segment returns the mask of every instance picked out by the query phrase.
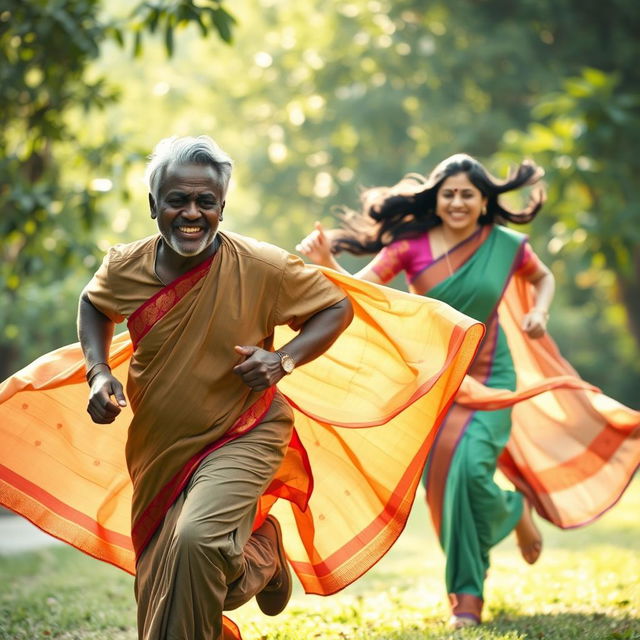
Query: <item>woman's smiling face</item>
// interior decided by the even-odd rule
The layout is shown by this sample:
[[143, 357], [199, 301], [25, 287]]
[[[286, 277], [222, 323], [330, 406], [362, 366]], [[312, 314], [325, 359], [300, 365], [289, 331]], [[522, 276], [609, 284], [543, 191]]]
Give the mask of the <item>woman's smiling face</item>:
[[479, 219], [488, 200], [482, 193], [469, 179], [466, 173], [462, 172], [445, 178], [438, 191], [436, 206], [436, 215], [442, 220], [443, 226], [457, 233], [469, 232], [477, 227]]

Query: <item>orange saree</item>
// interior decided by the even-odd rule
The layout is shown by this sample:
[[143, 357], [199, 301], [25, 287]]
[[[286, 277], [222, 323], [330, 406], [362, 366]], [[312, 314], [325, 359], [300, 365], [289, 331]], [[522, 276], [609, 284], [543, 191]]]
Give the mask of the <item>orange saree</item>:
[[[257, 423], [268, 394], [247, 394], [229, 404], [218, 422], [207, 419], [212, 408], [202, 389], [211, 361], [202, 360], [202, 338], [184, 330], [191, 322], [208, 327], [240, 290], [245, 307], [226, 322], [234, 329], [271, 289], [242, 291], [242, 261], [237, 263], [238, 273], [214, 260], [208, 272], [180, 296], [158, 297], [146, 309], [152, 327], [144, 335], [129, 312], [136, 350], [127, 332], [114, 338], [109, 359], [115, 376], [127, 383], [129, 405], [111, 426], [94, 425], [86, 413], [87, 394], [82, 353], [77, 343], [46, 355], [0, 385], [0, 502], [53, 535], [87, 553], [134, 573], [136, 548], [141, 550], [198, 458], [211, 447]], [[326, 279], [338, 285], [354, 304], [355, 320], [324, 356], [302, 367], [278, 384], [294, 409], [296, 433], [280, 471], [262, 499], [256, 525], [273, 509], [283, 526], [285, 546], [292, 565], [307, 592], [329, 595], [351, 583], [377, 562], [402, 531], [434, 436], [473, 358], [484, 331], [482, 325], [439, 302], [391, 290], [325, 270]], [[274, 346], [288, 342], [297, 323], [276, 327]], [[200, 431], [189, 431], [188, 445], [175, 435], [194, 424], [194, 415], [202, 424]], [[303, 322], [306, 296], [293, 289], [286, 294], [303, 302], [296, 317]], [[243, 241], [228, 233], [224, 238], [239, 256]], [[246, 336], [245, 344], [259, 344], [269, 332]], [[207, 280], [213, 269], [222, 269], [226, 277]], [[216, 333], [222, 349], [231, 338]], [[181, 366], [166, 367], [168, 360]], [[333, 304], [329, 293], [324, 302]]]
[[457, 398], [457, 403], [475, 409], [496, 409], [513, 406], [511, 436], [499, 461], [499, 468], [532, 502], [541, 516], [561, 528], [571, 528], [588, 524], [614, 505], [627, 487], [640, 463], [640, 412], [623, 405], [584, 381], [562, 356], [549, 334], [538, 340], [528, 340], [520, 328], [523, 316], [532, 307], [531, 288], [523, 278], [514, 278], [507, 288], [499, 308], [501, 323], [506, 335], [518, 376], [518, 388], [513, 392], [480, 386], [472, 378], [465, 379]]
[[[533, 306], [532, 289], [521, 270], [511, 274], [492, 317], [484, 317], [469, 306], [454, 303], [445, 296], [441, 298], [488, 324], [489, 338], [497, 317], [505, 335], [517, 380], [515, 390], [482, 384], [480, 376], [467, 375], [456, 397], [456, 406], [463, 411], [490, 411], [513, 407], [511, 435], [497, 463], [500, 469], [532, 502], [540, 515], [563, 529], [587, 524], [615, 504], [631, 479], [640, 462], [640, 413], [615, 401], [582, 379], [563, 357], [549, 334], [538, 340], [529, 339], [521, 329], [523, 317]], [[436, 263], [421, 276], [425, 278], [427, 294], [440, 297], [438, 287], [449, 287], [455, 294], [469, 301], [472, 292], [496, 273], [501, 260], [507, 260], [504, 268], [509, 271], [513, 257], [523, 250], [526, 236], [504, 227], [486, 228], [449, 253], [449, 263], [455, 270], [453, 275], [445, 272], [443, 263]], [[486, 339], [473, 367], [480, 367], [484, 352], [492, 350]], [[431, 490], [431, 500], [435, 505], [437, 490]], [[510, 259], [502, 259], [502, 253], [509, 253]]]

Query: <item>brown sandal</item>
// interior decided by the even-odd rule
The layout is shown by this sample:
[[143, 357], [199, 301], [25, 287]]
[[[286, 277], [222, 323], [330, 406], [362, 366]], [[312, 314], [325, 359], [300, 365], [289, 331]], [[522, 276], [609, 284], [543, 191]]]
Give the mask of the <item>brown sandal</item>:
[[291, 572], [286, 557], [282, 540], [282, 532], [278, 521], [273, 515], [268, 515], [265, 520], [263, 526], [268, 523], [272, 526], [275, 532], [275, 536], [264, 536], [270, 538], [274, 543], [278, 557], [278, 570], [270, 581], [261, 592], [256, 595], [256, 600], [262, 612], [267, 615], [272, 616], [277, 615], [283, 611], [290, 599], [292, 591], [292, 579]]

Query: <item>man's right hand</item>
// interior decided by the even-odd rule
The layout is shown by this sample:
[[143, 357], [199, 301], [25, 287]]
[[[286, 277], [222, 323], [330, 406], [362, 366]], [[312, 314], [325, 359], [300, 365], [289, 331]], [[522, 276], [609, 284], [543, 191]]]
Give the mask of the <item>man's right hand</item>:
[[89, 402], [87, 410], [94, 422], [100, 424], [108, 424], [112, 423], [121, 411], [121, 407], [125, 407], [127, 405], [122, 385], [108, 370], [97, 374], [91, 379], [91, 389]]

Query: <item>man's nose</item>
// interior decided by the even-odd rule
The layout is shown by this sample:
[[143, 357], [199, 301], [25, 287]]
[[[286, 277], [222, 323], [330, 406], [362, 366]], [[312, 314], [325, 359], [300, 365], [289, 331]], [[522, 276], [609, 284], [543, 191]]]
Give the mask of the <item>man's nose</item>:
[[196, 200], [189, 200], [184, 209], [184, 216], [190, 219], [195, 219], [201, 217], [201, 213], [197, 204]]

